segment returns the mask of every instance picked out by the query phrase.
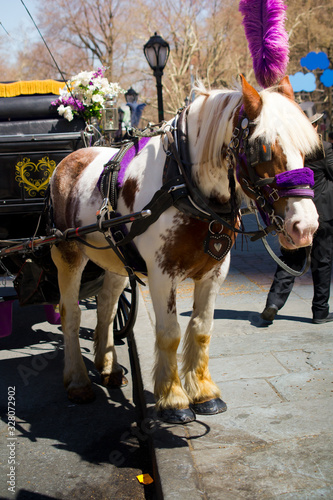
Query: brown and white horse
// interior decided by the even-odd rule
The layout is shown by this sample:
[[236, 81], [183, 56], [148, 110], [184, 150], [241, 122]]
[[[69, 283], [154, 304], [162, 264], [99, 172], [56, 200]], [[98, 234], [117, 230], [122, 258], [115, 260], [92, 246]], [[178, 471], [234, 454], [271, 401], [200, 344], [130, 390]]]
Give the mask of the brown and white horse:
[[[293, 93], [287, 76], [276, 87], [258, 92], [242, 78], [242, 89], [208, 91], [199, 88], [197, 97], [187, 110], [187, 133], [192, 183], [205, 198], [222, 207], [244, 194], [257, 200], [265, 210], [266, 201], [272, 209], [268, 221], [280, 220], [279, 239], [285, 248], [296, 248], [310, 245], [318, 224], [316, 210], [309, 193], [308, 181], [301, 175], [304, 167], [304, 156], [318, 147], [318, 138], [312, 126], [293, 99]], [[210, 414], [225, 411], [226, 405], [220, 398], [220, 391], [211, 378], [208, 367], [209, 349], [216, 295], [229, 270], [230, 251], [220, 261], [204, 250], [204, 241], [209, 233], [210, 221], [191, 217], [171, 205], [143, 233], [135, 237], [134, 242], [147, 267], [149, 286], [156, 318], [156, 359], [154, 373], [154, 387], [157, 409], [164, 420], [171, 422], [185, 422], [193, 420], [196, 413]], [[117, 360], [113, 339], [113, 320], [117, 307], [117, 302], [128, 278], [123, 264], [111, 249], [97, 250], [78, 241], [64, 241], [52, 247], [52, 257], [57, 267], [61, 296], [60, 311], [65, 343], [64, 381], [70, 400], [83, 403], [93, 400], [94, 394], [80, 351], [79, 340], [80, 314], [78, 299], [81, 274], [89, 259], [106, 270], [104, 283], [97, 302], [97, 324], [94, 335], [95, 345], [95, 364], [101, 375], [103, 384], [122, 385], [122, 372]], [[50, 182], [55, 225], [60, 231], [94, 223], [103, 200], [98, 183], [104, 166], [118, 150], [104, 147], [93, 147], [74, 152], [60, 162]], [[162, 185], [163, 168], [166, 160], [165, 141], [158, 136], [152, 137], [131, 161], [123, 175], [119, 195], [117, 212], [125, 214], [142, 210]], [[182, 371], [183, 384], [179, 375], [176, 356], [181, 334], [176, 312], [176, 287], [185, 278], [192, 278], [195, 284], [193, 312], [185, 334]], [[228, 175], [228, 146], [232, 138], [242, 141], [238, 135], [245, 117], [249, 124], [247, 141], [250, 147], [259, 144], [270, 147], [271, 157], [261, 157], [252, 165], [244, 152], [244, 145], [230, 143], [238, 157], [233, 169], [238, 171], [233, 194], [230, 194]], [[295, 171], [301, 180], [284, 194], [275, 176]], [[105, 238], [99, 231], [85, 237], [86, 243], [105, 248]], [[223, 233], [232, 244], [235, 238], [232, 231], [214, 222], [217, 227], [216, 234]], [[221, 246], [218, 239], [215, 248], [218, 253]], [[250, 182], [254, 175], [254, 186]]]

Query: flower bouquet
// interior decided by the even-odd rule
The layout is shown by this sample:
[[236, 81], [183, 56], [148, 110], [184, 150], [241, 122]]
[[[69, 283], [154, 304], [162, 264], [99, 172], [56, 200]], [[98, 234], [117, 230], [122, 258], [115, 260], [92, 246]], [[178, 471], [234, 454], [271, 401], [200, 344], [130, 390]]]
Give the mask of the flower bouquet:
[[69, 121], [73, 120], [75, 114], [83, 117], [88, 124], [93, 117], [100, 119], [102, 110], [106, 101], [115, 101], [119, 93], [126, 92], [120, 87], [118, 83], [111, 83], [104, 76], [105, 68], [101, 67], [96, 71], [83, 71], [68, 80], [64, 88], [60, 90], [60, 95], [58, 99], [51, 104], [56, 106], [59, 114]]

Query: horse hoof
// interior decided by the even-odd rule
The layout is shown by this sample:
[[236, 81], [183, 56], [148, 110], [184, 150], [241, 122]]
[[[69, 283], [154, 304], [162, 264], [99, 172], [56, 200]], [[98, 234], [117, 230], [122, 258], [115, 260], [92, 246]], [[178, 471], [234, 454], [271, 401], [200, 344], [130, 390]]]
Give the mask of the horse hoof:
[[102, 380], [102, 384], [110, 388], [120, 388], [125, 387], [128, 385], [128, 381], [126, 377], [124, 376], [122, 372], [117, 372], [107, 375], [101, 375]]
[[227, 410], [227, 406], [225, 402], [219, 398], [215, 398], [205, 402], [192, 404], [192, 408], [196, 414], [207, 415], [211, 415], [221, 413], [226, 411]]
[[194, 421], [196, 418], [195, 413], [189, 408], [184, 409], [166, 409], [158, 411], [158, 417], [165, 422], [173, 424], [185, 424]]
[[68, 399], [72, 402], [76, 404], [84, 404], [89, 403], [95, 400], [96, 397], [94, 392], [91, 387], [92, 386], [84, 386], [86, 387], [72, 388], [68, 389], [67, 396], [68, 394]]

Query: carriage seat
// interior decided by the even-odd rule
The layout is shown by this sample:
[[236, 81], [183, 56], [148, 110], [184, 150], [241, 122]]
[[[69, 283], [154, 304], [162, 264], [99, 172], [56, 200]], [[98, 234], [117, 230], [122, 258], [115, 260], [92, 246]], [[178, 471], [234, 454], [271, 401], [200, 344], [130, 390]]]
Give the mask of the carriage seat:
[[[8, 226], [14, 227], [9, 220], [13, 214], [39, 214], [42, 209], [45, 192], [51, 175], [56, 166], [62, 159], [73, 151], [84, 146], [82, 135], [85, 125], [84, 120], [76, 117], [70, 122], [59, 115], [56, 109], [51, 103], [57, 99], [62, 82], [51, 80], [37, 80], [22, 82], [0, 83], [0, 174], [1, 178], [0, 189], [0, 223], [1, 233], [8, 233], [7, 237], [14, 237]], [[1, 217], [6, 214], [7, 224]], [[3, 231], [5, 225], [7, 229]]]

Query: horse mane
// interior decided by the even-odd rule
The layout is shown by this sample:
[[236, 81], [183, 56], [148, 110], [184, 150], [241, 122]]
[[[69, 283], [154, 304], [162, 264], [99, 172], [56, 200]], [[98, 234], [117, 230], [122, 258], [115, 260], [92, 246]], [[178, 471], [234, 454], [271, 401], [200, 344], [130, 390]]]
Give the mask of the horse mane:
[[[220, 150], [227, 147], [235, 125], [234, 120], [235, 113], [242, 101], [242, 92], [240, 87], [237, 83], [232, 89], [228, 88], [207, 90], [201, 81], [196, 83], [195, 90], [197, 96], [191, 106], [198, 115], [198, 124], [196, 144], [197, 160], [193, 165], [202, 165], [209, 161], [217, 168], [222, 168], [224, 162]], [[298, 105], [279, 91], [277, 85], [259, 92], [263, 104], [260, 114], [254, 121], [256, 126], [251, 141], [260, 136], [273, 145], [277, 139], [285, 154], [289, 153], [293, 154], [300, 152], [305, 155], [313, 153], [319, 147], [319, 137], [311, 123]]]
[[215, 168], [222, 168], [223, 160], [221, 154], [221, 149], [228, 146], [233, 130], [233, 118], [236, 110], [241, 103], [242, 93], [239, 89], [222, 88], [224, 89], [206, 89], [200, 80], [195, 86], [196, 98], [189, 108], [197, 115], [197, 128], [195, 145], [196, 151], [196, 161], [192, 164], [197, 165], [202, 165], [210, 161]]
[[259, 136], [263, 137], [273, 145], [277, 139], [285, 153], [289, 151], [292, 153], [298, 151], [306, 155], [310, 154], [318, 148], [319, 144], [319, 139], [318, 135], [310, 121], [296, 103], [278, 91], [276, 87], [262, 90], [260, 94], [263, 104], [261, 112], [255, 121], [256, 127], [251, 138], [253, 140]]

